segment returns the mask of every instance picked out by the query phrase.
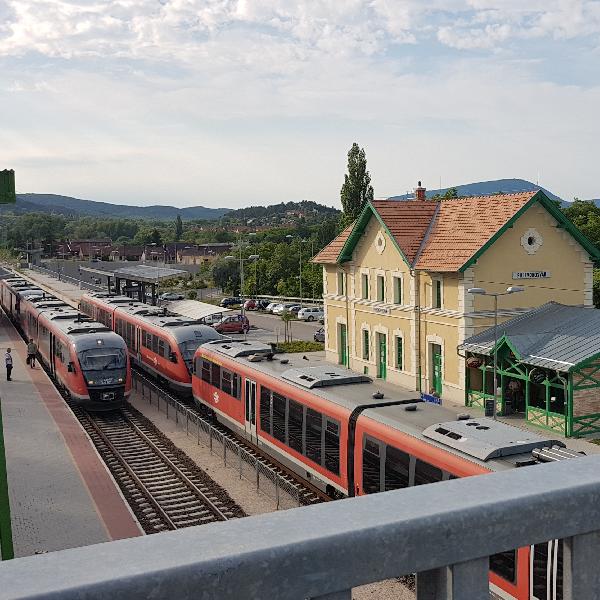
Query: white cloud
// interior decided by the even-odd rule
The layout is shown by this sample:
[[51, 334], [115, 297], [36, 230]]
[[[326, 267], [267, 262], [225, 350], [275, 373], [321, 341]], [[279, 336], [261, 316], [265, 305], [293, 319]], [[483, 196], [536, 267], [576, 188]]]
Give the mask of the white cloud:
[[592, 153], [583, 154], [582, 146], [594, 147], [600, 131], [596, 116], [600, 95], [597, 78], [590, 77], [580, 86], [549, 82], [542, 70], [545, 49], [531, 54], [526, 50], [531, 42], [549, 49], [567, 39], [588, 37], [593, 47], [600, 31], [599, 3], [585, 0], [182, 0], [8, 0], [0, 10], [0, 59], [3, 65], [0, 104], [11, 119], [0, 128], [0, 147], [19, 173], [20, 191], [59, 192], [108, 200], [167, 201], [183, 204], [199, 201], [219, 205], [310, 197], [330, 204], [337, 199], [346, 150], [355, 139], [365, 145], [378, 195], [400, 193], [421, 177], [436, 185], [440, 173], [447, 184], [476, 179], [551, 173], [557, 192], [570, 196], [569, 182], [578, 181], [583, 197], [596, 186]]

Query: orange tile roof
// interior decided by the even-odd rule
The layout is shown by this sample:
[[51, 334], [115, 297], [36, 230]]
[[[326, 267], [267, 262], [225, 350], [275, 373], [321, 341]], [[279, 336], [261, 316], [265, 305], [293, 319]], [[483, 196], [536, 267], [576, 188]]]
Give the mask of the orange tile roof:
[[[536, 195], [537, 190], [521, 193], [422, 201], [374, 200], [372, 204], [412, 267], [422, 270], [440, 272], [456, 272], [464, 265], [523, 207]], [[347, 228], [313, 258], [313, 263], [336, 263], [341, 251], [352, 231], [354, 224]]]
[[437, 208], [437, 201], [411, 201], [377, 200], [372, 203], [411, 265], [416, 257], [422, 242]]
[[313, 258], [311, 262], [315, 263], [328, 264], [336, 263], [339, 254], [347, 240], [354, 226], [354, 222], [347, 227], [335, 238], [316, 255]]
[[429, 271], [452, 272], [458, 271], [466, 263], [538, 192], [530, 191], [521, 193], [451, 199], [440, 201], [440, 209], [416, 264], [416, 268]]

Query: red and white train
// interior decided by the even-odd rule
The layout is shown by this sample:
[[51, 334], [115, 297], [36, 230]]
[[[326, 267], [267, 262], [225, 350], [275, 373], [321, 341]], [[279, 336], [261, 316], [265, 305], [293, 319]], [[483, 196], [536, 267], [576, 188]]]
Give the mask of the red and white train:
[[47, 367], [57, 382], [73, 400], [91, 410], [111, 410], [123, 406], [131, 392], [131, 376], [127, 349], [122, 338], [101, 323], [92, 320], [50, 294], [21, 278], [0, 278], [0, 303], [6, 312], [28, 339], [33, 339], [37, 346], [40, 359]]
[[194, 354], [199, 345], [212, 340], [224, 338], [211, 327], [183, 317], [169, 314], [162, 309], [135, 301], [125, 296], [115, 296], [105, 292], [84, 294], [80, 302], [80, 310], [92, 318], [104, 324], [123, 337], [127, 346], [132, 362], [145, 370], [176, 392], [191, 395], [191, 373]]
[[[532, 465], [547, 460], [574, 458], [579, 454], [565, 449], [562, 441], [529, 433], [492, 419], [457, 419], [456, 414], [440, 406], [423, 402], [398, 388], [383, 384], [374, 385], [367, 377], [311, 357], [308, 362], [298, 355], [273, 355], [270, 346], [257, 342], [216, 341], [200, 346], [194, 357], [193, 393], [196, 403], [210, 408], [219, 421], [331, 495], [349, 496], [367, 494]], [[492, 597], [525, 600], [562, 599], [562, 541], [555, 541], [490, 556], [490, 588]]]

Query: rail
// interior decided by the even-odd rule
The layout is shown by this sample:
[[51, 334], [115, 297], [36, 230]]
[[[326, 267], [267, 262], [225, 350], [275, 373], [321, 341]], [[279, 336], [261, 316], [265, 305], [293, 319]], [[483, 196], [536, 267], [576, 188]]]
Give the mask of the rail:
[[132, 371], [133, 389], [140, 394], [141, 399], [152, 405], [155, 401], [158, 410], [164, 412], [167, 417], [172, 419], [184, 428], [188, 436], [194, 436], [198, 444], [202, 444], [209, 449], [210, 453], [222, 457], [224, 466], [234, 469], [239, 473], [240, 479], [245, 479], [255, 485], [256, 489], [274, 500], [277, 510], [297, 507], [309, 503], [306, 496], [306, 490], [266, 463], [262, 458], [239, 443], [234, 436], [228, 435], [220, 428], [214, 426], [196, 411], [190, 408], [137, 371]]
[[282, 600], [307, 598], [350, 600], [352, 587], [417, 572], [417, 600], [489, 600], [488, 555], [557, 538], [564, 539], [563, 572], [563, 600], [587, 600], [596, 598], [600, 585], [600, 571], [597, 564], [600, 549], [600, 459], [598, 455], [438, 483], [205, 526], [9, 561], [0, 565], [3, 599], [61, 598], [61, 600], [114, 598], [168, 600], [263, 598]]

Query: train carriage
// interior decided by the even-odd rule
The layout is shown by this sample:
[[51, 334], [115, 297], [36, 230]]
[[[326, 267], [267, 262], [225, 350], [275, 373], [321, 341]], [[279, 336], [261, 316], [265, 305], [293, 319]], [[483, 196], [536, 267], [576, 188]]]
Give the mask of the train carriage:
[[71, 399], [91, 410], [111, 410], [123, 405], [131, 392], [131, 377], [127, 349], [123, 340], [106, 326], [83, 315], [59, 299], [20, 278], [5, 278], [0, 280], [0, 303], [10, 317], [28, 339], [33, 339], [38, 347], [39, 358]]
[[191, 395], [192, 382], [191, 375], [194, 353], [199, 345], [223, 337], [212, 328], [196, 321], [168, 313], [162, 309], [137, 302], [125, 296], [112, 296], [105, 292], [87, 293], [81, 299], [80, 308], [85, 313], [101, 322], [123, 337], [127, 345], [132, 362], [160, 380], [174, 391], [187, 395]]
[[[523, 431], [492, 419], [457, 418], [455, 413], [437, 405], [422, 402], [410, 392], [379, 382], [375, 384], [367, 377], [312, 357], [306, 361], [301, 355], [274, 355], [270, 346], [256, 342], [217, 341], [200, 346], [196, 352], [193, 380], [193, 392], [196, 403], [209, 407], [220, 421], [304, 478], [332, 495], [360, 495], [538, 464], [547, 460], [575, 458], [578, 454], [565, 449], [562, 441]], [[490, 588], [492, 597], [533, 600], [560, 599], [562, 588], [562, 543], [555, 540], [535, 547], [512, 550], [490, 557]]]

